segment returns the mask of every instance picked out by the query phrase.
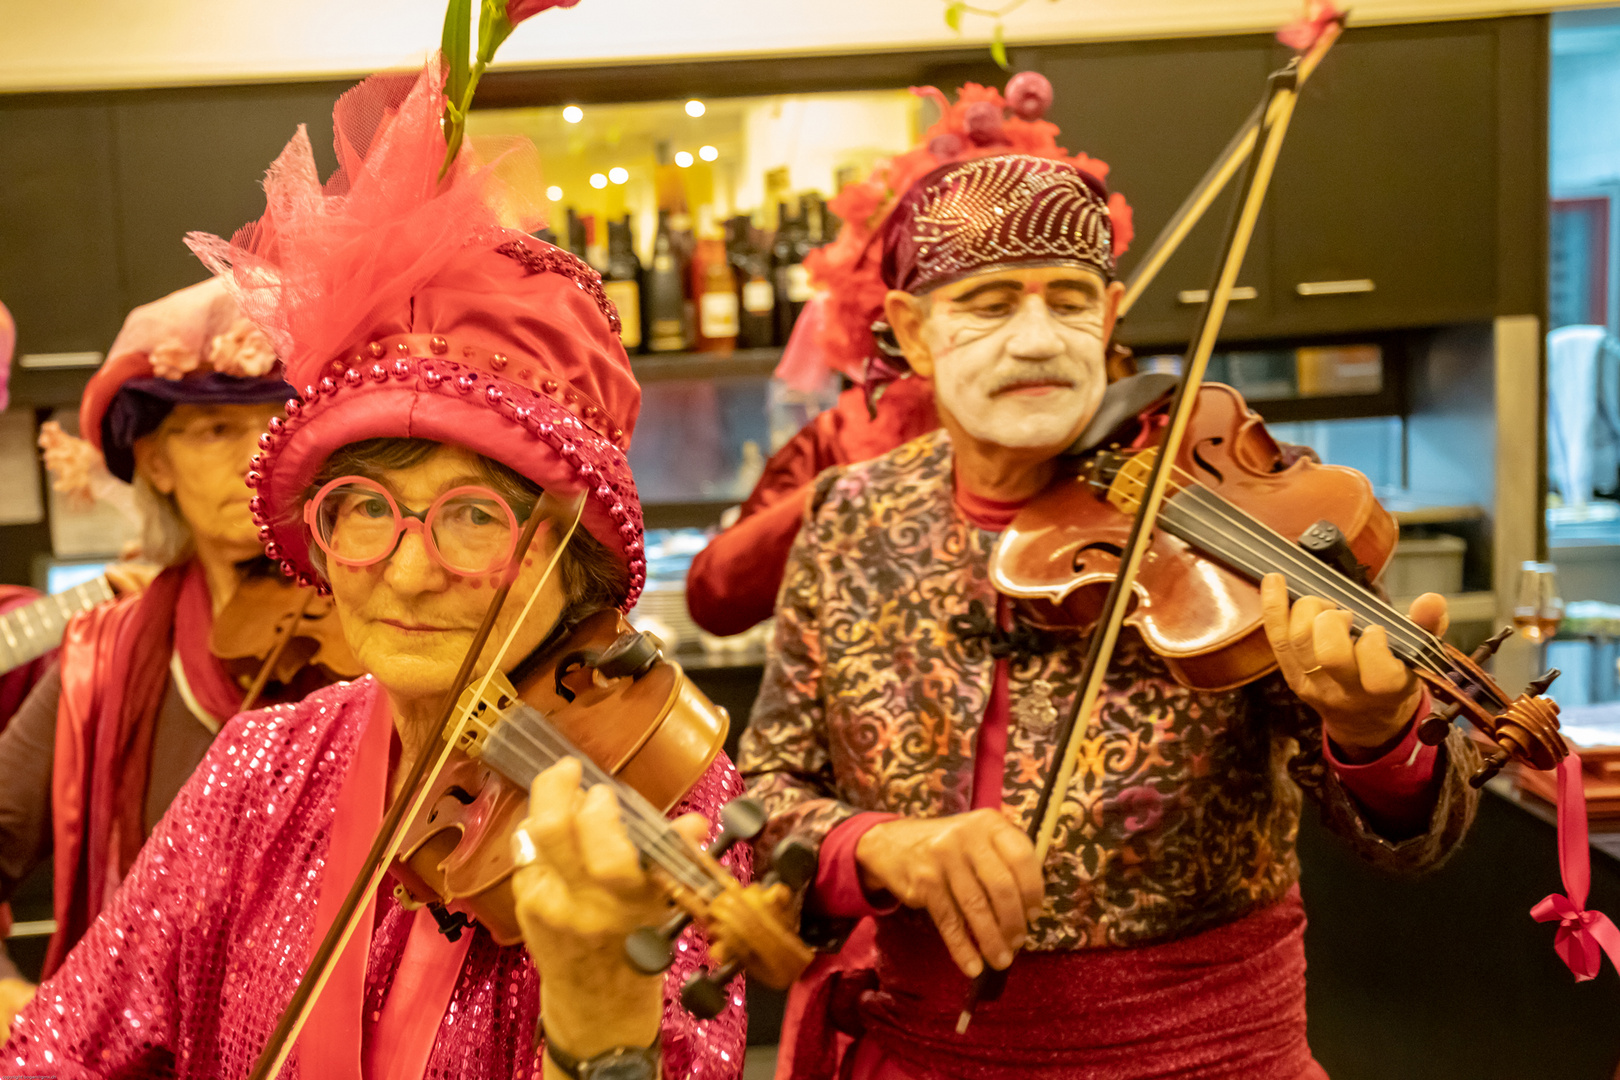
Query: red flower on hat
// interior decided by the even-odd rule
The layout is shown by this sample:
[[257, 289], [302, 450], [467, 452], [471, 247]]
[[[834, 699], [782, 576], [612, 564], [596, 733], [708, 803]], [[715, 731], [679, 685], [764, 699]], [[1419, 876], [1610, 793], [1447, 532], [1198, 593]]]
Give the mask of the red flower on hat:
[[510, 0], [506, 9], [506, 19], [513, 26], [545, 10], [556, 7], [565, 8], [575, 7], [580, 0]]
[[[936, 87], [913, 87], [911, 92], [934, 102], [942, 116], [925, 132], [920, 145], [879, 165], [870, 176], [846, 185], [828, 205], [845, 222], [836, 240], [808, 254], [804, 262], [815, 284], [830, 291], [827, 312], [817, 339], [828, 365], [858, 382], [864, 378], [867, 362], [877, 351], [869, 327], [880, 316], [887, 289], [879, 275], [880, 250], [876, 238], [887, 215], [914, 182], [941, 165], [1001, 154], [1023, 154], [1065, 161], [1101, 180], [1107, 180], [1109, 164], [1082, 153], [1071, 154], [1057, 142], [1059, 127], [1038, 117], [1050, 103], [1050, 83], [1026, 72], [1009, 81], [1007, 98], [995, 88], [968, 82], [959, 89], [954, 104]], [[1121, 193], [1111, 192], [1108, 201], [1115, 257], [1124, 254], [1134, 236], [1130, 207]]]

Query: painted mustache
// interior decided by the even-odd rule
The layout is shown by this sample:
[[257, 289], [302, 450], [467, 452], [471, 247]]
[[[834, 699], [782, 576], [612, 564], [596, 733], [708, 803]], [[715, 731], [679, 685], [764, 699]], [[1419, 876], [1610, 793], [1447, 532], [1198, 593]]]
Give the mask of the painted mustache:
[[1017, 366], [996, 375], [988, 390], [991, 397], [1009, 390], [1031, 385], [1055, 385], [1072, 388], [1079, 384], [1071, 367], [1059, 361], [1039, 363], [1019, 362]]

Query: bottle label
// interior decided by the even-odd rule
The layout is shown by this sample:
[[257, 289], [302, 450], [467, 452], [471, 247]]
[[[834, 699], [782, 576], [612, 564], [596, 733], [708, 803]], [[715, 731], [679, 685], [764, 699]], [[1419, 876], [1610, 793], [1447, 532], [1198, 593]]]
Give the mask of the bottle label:
[[787, 299], [793, 303], [804, 303], [811, 299], [813, 294], [808, 269], [802, 264], [791, 264], [786, 267], [787, 277]]
[[602, 286], [607, 298], [612, 301], [618, 312], [621, 324], [621, 342], [628, 352], [640, 347], [642, 339], [639, 288], [638, 282], [631, 280], [603, 281]]
[[755, 279], [745, 283], [742, 292], [742, 307], [751, 314], [768, 314], [774, 309], [775, 299], [773, 285], [764, 279]]
[[678, 318], [656, 318], [651, 319], [651, 338], [649, 344], [651, 349], [656, 352], [684, 351], [686, 344], [682, 320]]
[[660, 273], [672, 271], [674, 268], [674, 261], [672, 257], [666, 254], [660, 254], [654, 256], [653, 265], [653, 270]]
[[700, 336], [707, 339], [733, 338], [738, 334], [739, 326], [737, 295], [729, 291], [704, 293], [701, 298], [700, 317]]

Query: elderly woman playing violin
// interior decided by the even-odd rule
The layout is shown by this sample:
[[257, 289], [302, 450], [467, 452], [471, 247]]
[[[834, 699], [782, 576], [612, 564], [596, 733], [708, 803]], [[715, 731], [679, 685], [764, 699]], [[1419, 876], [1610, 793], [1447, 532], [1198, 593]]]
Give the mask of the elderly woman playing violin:
[[[1039, 865], [1026, 830], [1055, 751], [1051, 730], [1079, 692], [1086, 635], [1032, 624], [992, 586], [990, 555], [1017, 513], [1059, 474], [1058, 460], [1103, 415], [1104, 435], [1126, 447], [1158, 430], [1155, 395], [1130, 401], [1139, 379], [1107, 385], [1104, 363], [1121, 287], [1115, 282], [1103, 184], [1069, 164], [1007, 154], [942, 167], [911, 186], [882, 229], [887, 319], [915, 375], [931, 380], [943, 427], [873, 461], [830, 470], [817, 480], [778, 601], [774, 652], [741, 750], [740, 769], [771, 815], [759, 851], [791, 834], [819, 843], [818, 874], [805, 906], [806, 930], [834, 940], [862, 919], [840, 960], [794, 991], [798, 1039], [782, 1048], [778, 1077], [823, 1076], [837, 1029], [855, 1037], [844, 1075], [860, 1080], [935, 1077], [1320, 1077], [1305, 1038], [1303, 925], [1294, 840], [1304, 791], [1359, 854], [1387, 868], [1419, 869], [1437, 864], [1466, 831], [1474, 801], [1465, 779], [1479, 758], [1458, 731], [1439, 747], [1421, 745], [1413, 731], [1426, 697], [1375, 627], [1353, 639], [1348, 614], [1309, 595], [1292, 604], [1279, 578], [1263, 582], [1263, 623], [1279, 672], [1231, 690], [1184, 686], [1134, 631], [1122, 636], [1094, 715], [1049, 856]], [[965, 1032], [956, 1025], [972, 977], [1013, 963], [1001, 997], [981, 1002]], [[1412, 618], [1443, 633], [1444, 601], [1423, 598]]]
[[[439, 71], [433, 64], [416, 79], [369, 79], [337, 104], [341, 172], [323, 192], [302, 130], [268, 173], [269, 215], [227, 241], [193, 236], [201, 256], [230, 279], [288, 361], [289, 380], [305, 389], [264, 436], [249, 479], [266, 549], [287, 573], [328, 588], [364, 678], [232, 720], [174, 803], [108, 909], [16, 1023], [2, 1071], [75, 1076], [248, 1076], [340, 908], [413, 764], [444, 745], [438, 725], [494, 594], [511, 586], [472, 673], [515, 670], [589, 615], [632, 605], [643, 582], [641, 517], [625, 456], [640, 397], [597, 275], [567, 254], [500, 227], [486, 198], [492, 177], [459, 158], [443, 186], [430, 183], [445, 153]], [[520, 941], [508, 944], [383, 876], [330, 969], [280, 1075], [342, 1078], [739, 1076], [745, 1029], [740, 983], [731, 985], [719, 1016], [699, 1022], [677, 1004], [679, 985], [708, 955], [703, 933], [687, 929], [668, 976], [643, 976], [625, 960], [625, 934], [665, 915], [609, 784], [580, 791], [581, 762], [567, 757], [533, 779], [527, 818], [493, 842], [518, 868], [510, 883]], [[721, 754], [675, 806], [676, 830], [697, 843], [741, 781]], [[448, 801], [478, 810], [473, 793], [452, 787]], [[536, 508], [547, 498], [579, 509], [555, 516]], [[542, 514], [526, 550], [518, 543], [533, 515]], [[749, 853], [738, 850], [733, 871], [746, 878]]]

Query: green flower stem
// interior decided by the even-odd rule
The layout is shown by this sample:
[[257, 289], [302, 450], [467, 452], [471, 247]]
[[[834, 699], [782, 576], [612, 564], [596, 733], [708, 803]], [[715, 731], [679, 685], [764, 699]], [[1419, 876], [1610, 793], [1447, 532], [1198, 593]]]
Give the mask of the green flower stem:
[[[512, 32], [513, 27], [505, 15], [506, 0], [484, 0], [481, 6], [478, 49], [476, 58], [465, 78], [465, 88], [458, 102], [447, 100], [445, 112], [445, 129], [447, 149], [438, 177], [442, 183], [459, 151], [464, 139], [466, 121], [478, 84], [497, 50]], [[458, 81], [453, 71], [447, 81], [447, 87], [456, 85]], [[460, 58], [447, 58], [452, 65], [465, 61]]]

